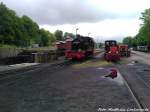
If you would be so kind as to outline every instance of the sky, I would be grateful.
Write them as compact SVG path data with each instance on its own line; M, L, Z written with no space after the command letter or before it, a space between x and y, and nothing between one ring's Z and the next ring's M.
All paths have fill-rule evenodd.
M140 25L143 22L138 18L142 15L141 14L145 9L150 8L150 0L0 0L5 4L11 9L15 10L16 12L19 16L26 15L33 19L36 23L37 22L40 27L50 31L51 32L53 32L58 29L63 31L66 32L74 33L75 35L76 31L76 28L80 29L77 32L79 34L86 36L89 34L92 37L97 41L103 41L109 39L114 39L120 41L125 37L128 36L135 36L138 32Z

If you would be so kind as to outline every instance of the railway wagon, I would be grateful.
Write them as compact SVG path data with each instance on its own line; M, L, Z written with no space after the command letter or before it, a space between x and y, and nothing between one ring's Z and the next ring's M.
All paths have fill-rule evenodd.
M58 43L57 41L55 45L57 50L62 51L66 49L65 44L67 43L64 41L59 41Z
M60 42L56 42L55 45L58 57L59 56L63 56L64 54L65 49L66 51L66 42L64 41L58 41Z
M148 52L150 51L150 46L137 46L137 51Z
M105 60L110 61L115 61L120 60L120 57L119 48L116 41L114 40L109 40L105 41L105 51L104 56Z
M130 51L128 45L122 44L123 45L119 45L119 52L121 57L129 57L130 55Z
M70 50L72 46L72 40L74 39L70 38L68 38L64 41L59 41L55 43L55 47L57 51L57 52L60 56L64 56L65 55L65 51L68 50Z
M78 35L77 36L72 42L71 50L66 50L65 53L65 57L68 59L73 59L80 60L84 59L88 57L92 57L94 54L94 42L92 38L90 37L86 37Z

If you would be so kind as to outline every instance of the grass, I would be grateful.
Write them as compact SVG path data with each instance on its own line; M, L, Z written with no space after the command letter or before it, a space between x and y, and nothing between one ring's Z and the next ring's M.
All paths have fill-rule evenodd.
M82 68L95 67L99 67L113 64L110 62L108 62L104 60L100 60L95 62L91 61L87 61L82 63L76 64L73 65L74 68Z
M113 63L117 65L127 64L129 62L127 60L123 59L115 62Z
M14 45L12 45L0 44L0 48L18 48Z

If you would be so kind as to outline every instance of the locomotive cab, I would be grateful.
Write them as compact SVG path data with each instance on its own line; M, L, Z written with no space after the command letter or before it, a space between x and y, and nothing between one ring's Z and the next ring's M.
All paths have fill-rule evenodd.
M109 52L112 47L114 48L117 47L117 42L114 40L107 40L109 41L105 41L105 52Z

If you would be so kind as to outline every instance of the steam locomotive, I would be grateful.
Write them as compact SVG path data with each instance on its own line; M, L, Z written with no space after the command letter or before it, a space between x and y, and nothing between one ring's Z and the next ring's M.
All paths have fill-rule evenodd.
M72 42L71 49L67 50L65 50L65 57L68 59L73 59L80 60L84 59L88 57L92 57L94 54L94 40L90 37L86 37L78 35L76 37Z

